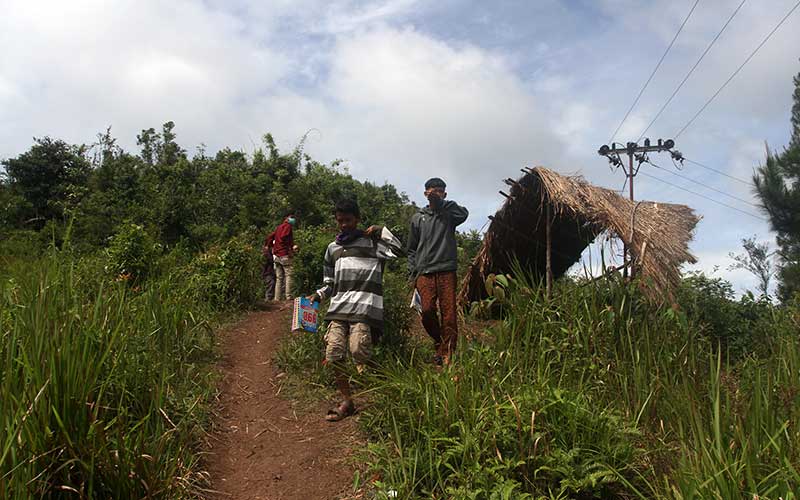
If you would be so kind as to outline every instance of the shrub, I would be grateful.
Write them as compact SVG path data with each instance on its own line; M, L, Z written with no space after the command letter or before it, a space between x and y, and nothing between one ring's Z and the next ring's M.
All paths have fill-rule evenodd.
M786 322L788 316L782 312L788 310L774 305L765 297L756 298L749 291L736 301L732 285L721 278L712 278L698 272L691 274L683 279L677 295L678 301L689 319L700 329L702 333L736 359L752 353L762 353L768 346L772 339L792 329Z
M48 234L31 230L11 230L5 233L0 232L0 258L35 258L41 255L48 246L47 235Z
M209 250L196 256L188 266L176 269L177 280L186 282L186 292L198 303L207 303L215 309L230 309L236 307L251 307L263 297L264 287L260 272L260 245L254 245L252 240L257 239L253 232L246 232L222 244L213 245Z
M322 271L325 252L328 245L334 240L336 233L332 227L326 226L311 226L294 231L295 244L299 246L299 250L295 255L292 262L293 270L293 291L296 295L312 293L322 286Z
M133 283L141 283L148 275L160 250L152 237L143 226L130 222L124 222L111 238L106 251L108 257L107 270L113 278Z

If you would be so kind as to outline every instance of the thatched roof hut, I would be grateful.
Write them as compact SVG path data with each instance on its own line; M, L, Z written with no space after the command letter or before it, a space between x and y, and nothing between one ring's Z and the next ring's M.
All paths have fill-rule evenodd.
M592 186L579 176L563 176L542 167L525 169L522 177L515 181L507 178L510 190L503 205L492 219L481 248L462 282L459 300L462 305L486 297L485 280L490 273L509 273L515 261L543 280L547 275L547 219L550 218L551 276L557 279L579 260L584 249L599 235L607 231L622 240L632 254L637 275L641 275L645 293L654 300L667 300L680 278L679 269L682 263L697 261L687 248L699 219L688 206L653 202L633 202L608 189Z

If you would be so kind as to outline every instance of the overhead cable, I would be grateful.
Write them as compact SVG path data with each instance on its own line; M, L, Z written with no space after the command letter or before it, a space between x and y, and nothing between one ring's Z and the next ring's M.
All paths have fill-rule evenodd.
M670 170L648 161L648 163L654 167L669 173L685 180L696 184L700 186L723 195L731 198L738 201L749 205L755 208L760 208L759 206L749 201L713 187L691 178Z
M639 142L661 115L674 98L678 92L686 82L725 30L747 0L742 0L741 2L706 48L687 74L676 88L671 95L660 109L652 120L642 132L636 142Z
M608 143L612 143L617 134L639 101L641 97L673 46L678 37L694 11L700 0L695 0L695 1L689 12L683 21L655 67L651 73L631 105L625 114L622 120L617 127L608 142Z
M689 162L700 167L714 172L720 175L722 175L731 179L747 185L752 186L752 182L743 179L729 174L720 170L714 168L685 157L683 157L684 160Z
M675 138L679 137L696 119L733 79L754 56L761 48L781 26L800 5L800 1L798 1L787 13L765 38L761 42L744 61L703 105L687 123L675 134Z
M705 195L670 182L642 171L640 174L678 189L703 198L714 203L739 212L759 220L766 222L766 219L757 215L751 213L715 199Z

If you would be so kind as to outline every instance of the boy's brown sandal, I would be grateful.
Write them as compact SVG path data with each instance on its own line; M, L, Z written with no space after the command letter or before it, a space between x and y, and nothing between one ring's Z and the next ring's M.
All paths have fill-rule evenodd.
M343 401L336 407L329 410L328 411L325 418L328 422L337 422L349 416L353 415L356 411L354 404Z

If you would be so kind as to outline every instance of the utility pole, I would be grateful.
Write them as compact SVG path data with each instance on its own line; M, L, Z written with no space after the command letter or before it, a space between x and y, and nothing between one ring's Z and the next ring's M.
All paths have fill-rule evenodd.
M641 146L634 142L628 142L624 148L617 149L616 143L612 143L610 147L606 145L601 146L598 151L598 154L606 157L613 167L622 167L626 175L629 188L629 197L632 202L634 201L634 179L641 164L647 161L647 153L652 152L659 152L670 151L675 145L674 140L670 139L664 140L658 139L657 144L653 145L648 137ZM630 257L627 245L623 239L623 249L625 256L630 262L630 277L634 278L634 263L632 257ZM629 158L628 168L626 168L619 154L627 154ZM628 267L623 268L623 275L627 278ZM634 170L634 159L638 160L638 166Z

